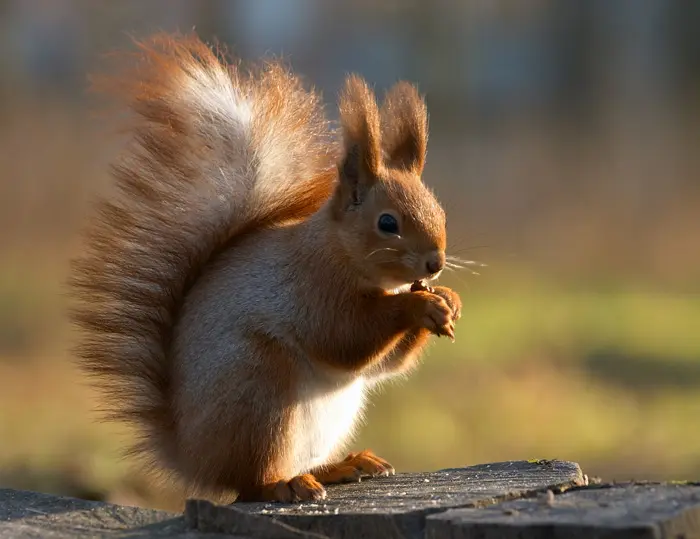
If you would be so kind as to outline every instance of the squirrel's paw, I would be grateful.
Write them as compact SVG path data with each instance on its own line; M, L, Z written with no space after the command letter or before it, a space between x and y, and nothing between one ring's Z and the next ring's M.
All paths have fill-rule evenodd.
M352 465L341 462L314 473L317 480L324 485L345 483L360 482L363 475L362 470L359 469Z
M343 462L351 465L355 468L361 471L363 475L368 475L373 477L378 476L389 476L395 474L395 469L390 463L374 454L371 450L365 450L359 453L350 453Z
M295 477L291 480L288 483L298 500L303 501L318 501L326 498L326 491L322 485L316 479L312 474L304 474Z
M432 288L431 292L443 298L451 308L453 319L455 322L460 319L461 315L462 303L459 295L453 290L447 287L440 286Z
M360 482L363 477L370 477L394 475L395 471L392 465L369 450L365 450L359 453L351 453L342 461L312 472L316 479L323 484L333 484L355 482Z
M326 490L312 474L304 474L295 477L288 481L283 480L276 483L273 487L269 501L273 501L287 503L302 501L318 501L326 498Z
M438 336L445 335L454 341L454 327L453 310L444 298L435 293L424 291L420 291L412 293L420 296L423 300L423 311L418 323L423 327Z

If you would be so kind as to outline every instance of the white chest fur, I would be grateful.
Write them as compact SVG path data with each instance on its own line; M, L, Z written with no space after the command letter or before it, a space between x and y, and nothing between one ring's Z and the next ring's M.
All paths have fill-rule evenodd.
M351 436L361 416L365 395L365 381L360 378L340 387L327 391L305 391L309 394L297 405L294 424L293 459L294 473L298 474L320 465L327 464L331 454Z

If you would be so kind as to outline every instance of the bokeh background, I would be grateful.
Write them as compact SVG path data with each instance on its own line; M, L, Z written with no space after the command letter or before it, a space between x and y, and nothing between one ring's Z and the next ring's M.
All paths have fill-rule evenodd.
M357 446L370 446L403 470L432 469L506 459L557 458L579 461L588 474L612 478L700 479L700 3L695 1L507 0L201 1L0 0L0 484L157 507L177 507L178 494L156 487L119 457L129 432L94 421L95 397L71 364L64 289L69 257L80 250L77 234L95 192L109 188L107 165L121 143L109 135L110 121L94 114L97 100L86 92L88 73L103 70L104 54L158 30L196 31L208 41L215 36L244 59L281 54L323 92L333 117L335 97L346 72L357 71L374 83L378 93L400 78L413 80L426 95L432 122L426 178L447 206L451 254L488 264L479 277L466 271L446 275L444 281L462 292L465 306L456 344L440 341L432 347L420 371L374 398Z

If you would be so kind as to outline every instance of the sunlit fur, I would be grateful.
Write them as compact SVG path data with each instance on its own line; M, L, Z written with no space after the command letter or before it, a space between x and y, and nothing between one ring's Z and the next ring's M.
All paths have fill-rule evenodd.
M445 251L445 214L428 188L414 174L387 168L375 179L362 204L355 209L341 213L339 220L338 235L357 268L358 274L366 276L367 282L389 290L410 283L416 280L429 278L430 274L426 269L426 257L435 251ZM399 222L399 236L383 234L377 227L379 216L388 211L397 217Z
M173 473L192 489L211 496L236 490L244 500L286 500L293 494L306 500L324 495L320 467L337 461L359 420L369 385L411 369L430 333L452 335L461 304L453 290L437 287L435 293L407 291L409 282L426 276L425 259L445 249L445 216L438 202L421 181L427 143L427 117L424 102L412 86L401 82L391 90L380 110L364 81L350 76L340 100L342 144L338 144L324 117L319 97L279 64L273 62L248 72L225 63L195 37L160 36L141 44L128 71L100 86L116 95L132 111L131 144L113 168L119 196L102 199L86 234L86 252L75 264L71 282L77 301L73 317L86 333L77 350L84 368L97 377L113 417L133 424L141 437L132 452L146 456L154 467ZM400 216L400 238L378 234L377 219L384 210Z

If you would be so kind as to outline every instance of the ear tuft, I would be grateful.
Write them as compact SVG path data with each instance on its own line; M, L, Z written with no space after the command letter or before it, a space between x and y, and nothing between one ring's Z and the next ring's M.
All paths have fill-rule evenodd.
M364 173L373 177L378 175L381 167L381 156L379 111L374 94L362 78L356 75L351 75L346 79L345 86L340 99L340 115L346 154L345 161L355 161L358 176Z
M416 88L409 83L401 81L395 84L387 93L381 111L381 125L384 151L387 157L387 164L392 167L406 169L420 175L424 168L427 150L428 126L427 110L424 100L419 94Z

